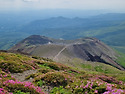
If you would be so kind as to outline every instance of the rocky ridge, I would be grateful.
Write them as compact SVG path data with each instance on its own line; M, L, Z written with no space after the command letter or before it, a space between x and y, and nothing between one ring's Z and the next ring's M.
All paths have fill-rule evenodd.
M25 53L27 53L31 55L42 57L50 58L54 60L54 61L61 62L66 62L70 61L74 58L78 58L82 60L95 62L99 62L111 65L117 67L119 69L124 70L124 68L116 62L117 58L118 56L119 58L119 54L118 54L112 49L108 46L99 40L95 38L82 38L74 40L70 40L56 39L48 38L44 36L37 35L33 35L23 40L10 49L10 50L14 50L19 51Z

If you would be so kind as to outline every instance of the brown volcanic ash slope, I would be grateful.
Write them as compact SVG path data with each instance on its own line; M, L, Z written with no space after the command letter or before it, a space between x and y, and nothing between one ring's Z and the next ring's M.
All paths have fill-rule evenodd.
M75 40L65 40L53 39L42 36L37 35L33 35L29 37L20 42L10 49L10 50L14 50L19 51L30 54L36 56L50 58L58 62L58 61L63 62L71 60L74 58L78 58L83 60L96 62L100 62L112 65L122 70L124 70L124 68L122 67L116 62L115 61L119 55L113 50L109 47L97 39L95 38L83 38Z

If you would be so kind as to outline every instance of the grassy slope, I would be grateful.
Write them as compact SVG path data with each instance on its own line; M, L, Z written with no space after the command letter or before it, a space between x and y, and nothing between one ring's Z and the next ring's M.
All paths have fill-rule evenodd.
M125 67L125 54L118 52L117 53L121 55L117 58L116 62L117 62L124 67Z
M121 92L119 91L124 92L125 86L125 72L108 65L99 63L97 62L91 63L93 62L81 62L80 60L74 59L74 62L70 63L67 63L68 66L58 63L52 61L48 59L35 57L30 57L23 55L10 53L0 52L0 92L4 92L6 94L8 94L6 92L15 92L15 94L20 94L18 93L16 92L22 92L21 94L25 94L29 92L32 94L42 94L44 93L40 91L42 90L36 86L38 86L45 90L50 87L50 90L49 90L51 94L60 94L58 93L65 94L79 94L87 92L90 94L96 93L113 92ZM15 77L14 79L11 75L11 73L17 73L22 72L26 70L37 70L37 74L32 74L26 77L26 81L29 81L32 77L33 81L32 83L28 82L23 82L17 81Z

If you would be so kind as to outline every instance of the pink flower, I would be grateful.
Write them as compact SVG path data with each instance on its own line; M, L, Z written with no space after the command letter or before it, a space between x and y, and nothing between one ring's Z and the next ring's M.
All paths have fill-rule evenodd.
M78 88L78 86L75 87Z
M36 70L34 69L36 68L32 67L33 70Z
M98 93L98 90L95 90L94 93Z
M106 89L107 90L109 91L112 90L112 86L107 86Z
M85 93L86 94L88 94L87 90Z
M7 77L7 73L6 75L3 76L6 77Z
M102 94L111 94L109 93L111 92L107 91Z
M41 94L44 94L44 92L42 92L42 91L38 86L36 87L30 82L22 82L15 80L17 81L11 80L9 80L2 83L6 86L8 86L10 84L15 85L13 84L22 85L25 87L30 88L28 89L33 89L37 92ZM2 91L4 89L0 88L0 94L4 94ZM11 94L13 93L8 93ZM1 92L2 92L3 93L1 93Z
M5 89L1 88L0 87L0 91L3 91Z

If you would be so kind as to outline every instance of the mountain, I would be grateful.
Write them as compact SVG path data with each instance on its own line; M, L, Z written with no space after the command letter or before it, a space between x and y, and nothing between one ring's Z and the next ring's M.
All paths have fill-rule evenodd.
M57 38L70 39L70 40L79 38L84 37L95 37L99 39L105 43L117 49L122 52L125 52L125 43L124 45L125 37L124 39L125 32L124 34L125 28L125 14L123 13L107 13L109 14L104 14L96 16L85 18L73 17L75 18L67 18L62 16L56 17L57 16L53 17L44 19L37 18L39 19L37 21L36 18L27 22L26 18L25 21L20 19L19 20L21 21L15 21L14 18L9 20L7 18L7 21L5 20L6 16L4 19L0 18L2 19L0 25L0 49L6 49L10 48L21 40L29 36L34 34L43 35L48 37Z
M119 64L121 63L115 61L121 56L118 54L112 49L99 40L95 38L84 38L73 40L72 40L54 39L43 36L37 35L32 35L23 40L10 49L10 50L14 50L30 54L31 55L42 57L50 58L54 60L54 61L61 62L66 63L64 62L69 62L74 61L72 60L76 58L78 59L87 61L100 62L114 66L122 70L124 70L124 68Z
M93 35L89 35L92 33L90 32L95 32L95 34L93 36L97 36L99 35L99 37L101 32L102 36L104 34L115 32L117 31L112 30L110 30L114 28L112 27L123 26L124 26L125 20L125 14L104 14L106 15L101 15L93 17L87 18L81 18L75 17L77 18L72 18L58 17L53 17L48 19L40 20L33 21L26 25L22 28L19 30L22 32L33 34L41 34L49 37L49 35L50 35L55 38L61 38L68 39L72 39L80 36L84 37L85 36L91 36ZM108 32L103 30L107 28L109 28ZM66 37L69 35L70 33L70 37ZM74 33L75 35L75 36L73 35ZM122 27L121 29L123 29ZM58 33L58 37L57 35Z
M77 18L72 18L58 17L53 17L48 19L32 21L32 22L22 27L19 31L22 32L28 33L32 35L33 34L38 34L54 38L72 39L74 39L82 37L95 37L101 40L105 43L115 48L119 48L118 50L122 52L125 52L123 46L124 48L125 47L124 43L125 39L124 37L125 35L124 30L125 32L125 14L115 13L110 13L108 14L104 14L92 17L86 18L81 18L75 17ZM112 41L113 40L115 41ZM122 49L123 48L123 51Z

